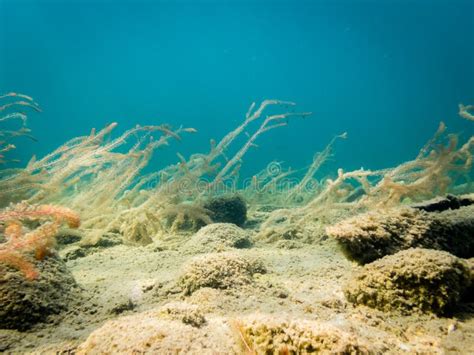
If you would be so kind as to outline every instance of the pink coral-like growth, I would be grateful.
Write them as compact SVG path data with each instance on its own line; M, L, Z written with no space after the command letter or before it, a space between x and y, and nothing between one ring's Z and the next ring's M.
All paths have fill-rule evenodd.
M32 262L29 260L28 253L33 253L36 260L41 260L50 253L52 248L54 247L55 237L61 224L65 223L72 228L77 228L80 224L80 217L73 211L64 207L49 205L30 206L25 204L18 204L8 210L0 212L0 221L4 226L4 232L7 242L0 244L0 262L17 269L23 273L26 279L31 280L36 279L39 275ZM36 229L29 231L21 223L26 220L47 221Z

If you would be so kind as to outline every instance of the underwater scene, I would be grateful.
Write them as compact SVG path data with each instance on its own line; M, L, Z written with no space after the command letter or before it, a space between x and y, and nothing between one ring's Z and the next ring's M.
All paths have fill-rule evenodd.
M474 0L0 0L0 354L474 354Z

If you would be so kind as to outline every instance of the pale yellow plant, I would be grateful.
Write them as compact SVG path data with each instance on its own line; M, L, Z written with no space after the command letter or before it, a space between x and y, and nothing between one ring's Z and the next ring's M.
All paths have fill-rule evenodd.
M471 179L474 148L474 137L470 137L465 143L459 146L458 137L454 135L445 135L446 126L442 122L433 137L421 150L416 159L403 163L396 167L373 171L362 169L346 172L339 168L336 179L327 179L323 187L308 203L301 207L290 209L280 209L272 212L262 225L259 234L260 239L273 240L278 235L286 234L289 229L294 229L315 221L320 224L326 223L345 214L353 214L374 208L388 208L408 202L420 201L444 194L459 186L464 187L461 191L467 193L473 190ZM447 143L442 142L446 137Z
M462 104L459 104L459 115L463 118L469 120L474 121L474 114L470 112L473 111L474 111L474 105L468 105L466 106Z
M0 165L7 163L10 159L5 156L5 154L17 148L12 142L13 138L24 136L34 140L30 130L27 125L28 116L22 109L31 109L38 112L42 112L37 103L29 96L17 93L11 92L0 96ZM20 122L20 127L12 129L7 129L5 125L13 121Z
M250 128L250 124L259 120L268 106L292 107L294 103L275 100L264 100L256 110L256 104L252 104L243 123L224 137L218 144L213 143L208 154L194 154L187 160L178 153L178 163L142 176L142 171L149 163L154 151L158 148L168 144L171 139L180 139L180 134L197 132L192 128L180 128L174 131L166 125L152 126L136 126L113 140L110 135L117 125L113 123L98 132L93 131L88 135L72 139L41 159L32 158L26 168L6 174L0 180L0 204L5 205L22 200L32 204L54 203L74 209L80 214L83 221L82 228L86 236L85 243L96 243L105 232L121 233L126 241L144 244L151 242L158 234L167 232L163 227L171 206L177 206L187 200L194 200L214 194L220 183L236 175L244 155L251 147L255 147L255 141L262 134L272 129L286 125L289 118L295 116L307 116L308 112L299 114L292 112L266 116L240 147L231 147L235 153L230 157L226 156L227 151L236 138ZM171 229L176 229L176 224L171 224ZM131 138L135 142L129 147ZM213 180L203 180L211 176ZM179 211L176 216L182 219Z

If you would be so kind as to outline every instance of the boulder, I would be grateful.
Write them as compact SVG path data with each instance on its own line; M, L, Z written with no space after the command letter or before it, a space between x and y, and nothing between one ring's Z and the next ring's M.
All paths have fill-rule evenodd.
M352 217L326 228L327 234L337 240L348 257L363 264L373 261L384 256L393 254L399 251L416 247L443 250L462 258L469 258L474 256L474 204L453 210L449 209L441 212L427 212L423 210L409 207L403 207L377 211L373 211Z
M238 226L243 226L247 219L247 209L246 204L243 198L237 195L233 195L231 196L223 196L210 199L203 204L203 206L206 210L210 211L210 216L213 222L218 223L232 223Z
M40 261L32 258L32 262L37 271L39 276L31 280L26 279L24 274L16 269L10 267L0 263L0 328L23 330L29 329L34 325L41 322L45 322L51 315L58 314L62 311L66 310L69 303L76 296L79 289L73 277L62 260L55 253Z
M444 251L416 248L412 248L382 258L364 266L356 273L344 288L344 293L348 301L357 305L364 305L387 312L394 311L404 314L417 313L431 313L439 315L443 315L450 311L460 300L470 287L472 280L472 276L467 262Z
M185 265L178 280L178 284L183 290L185 295L189 295L200 288L207 287L218 289L225 289L252 283L253 279L252 276L257 273L265 273L265 267L259 260L243 257L231 252L208 254L194 258Z

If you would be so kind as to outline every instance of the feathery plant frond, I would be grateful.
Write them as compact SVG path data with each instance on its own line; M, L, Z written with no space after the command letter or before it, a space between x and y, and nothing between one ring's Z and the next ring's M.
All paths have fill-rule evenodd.
M17 147L11 142L17 137L24 136L33 140L36 139L31 135L31 131L27 125L28 116L25 110L33 110L37 112L42 112L39 106L30 96L12 92L0 96L0 166L9 162L17 162L16 160L8 159L5 155Z

